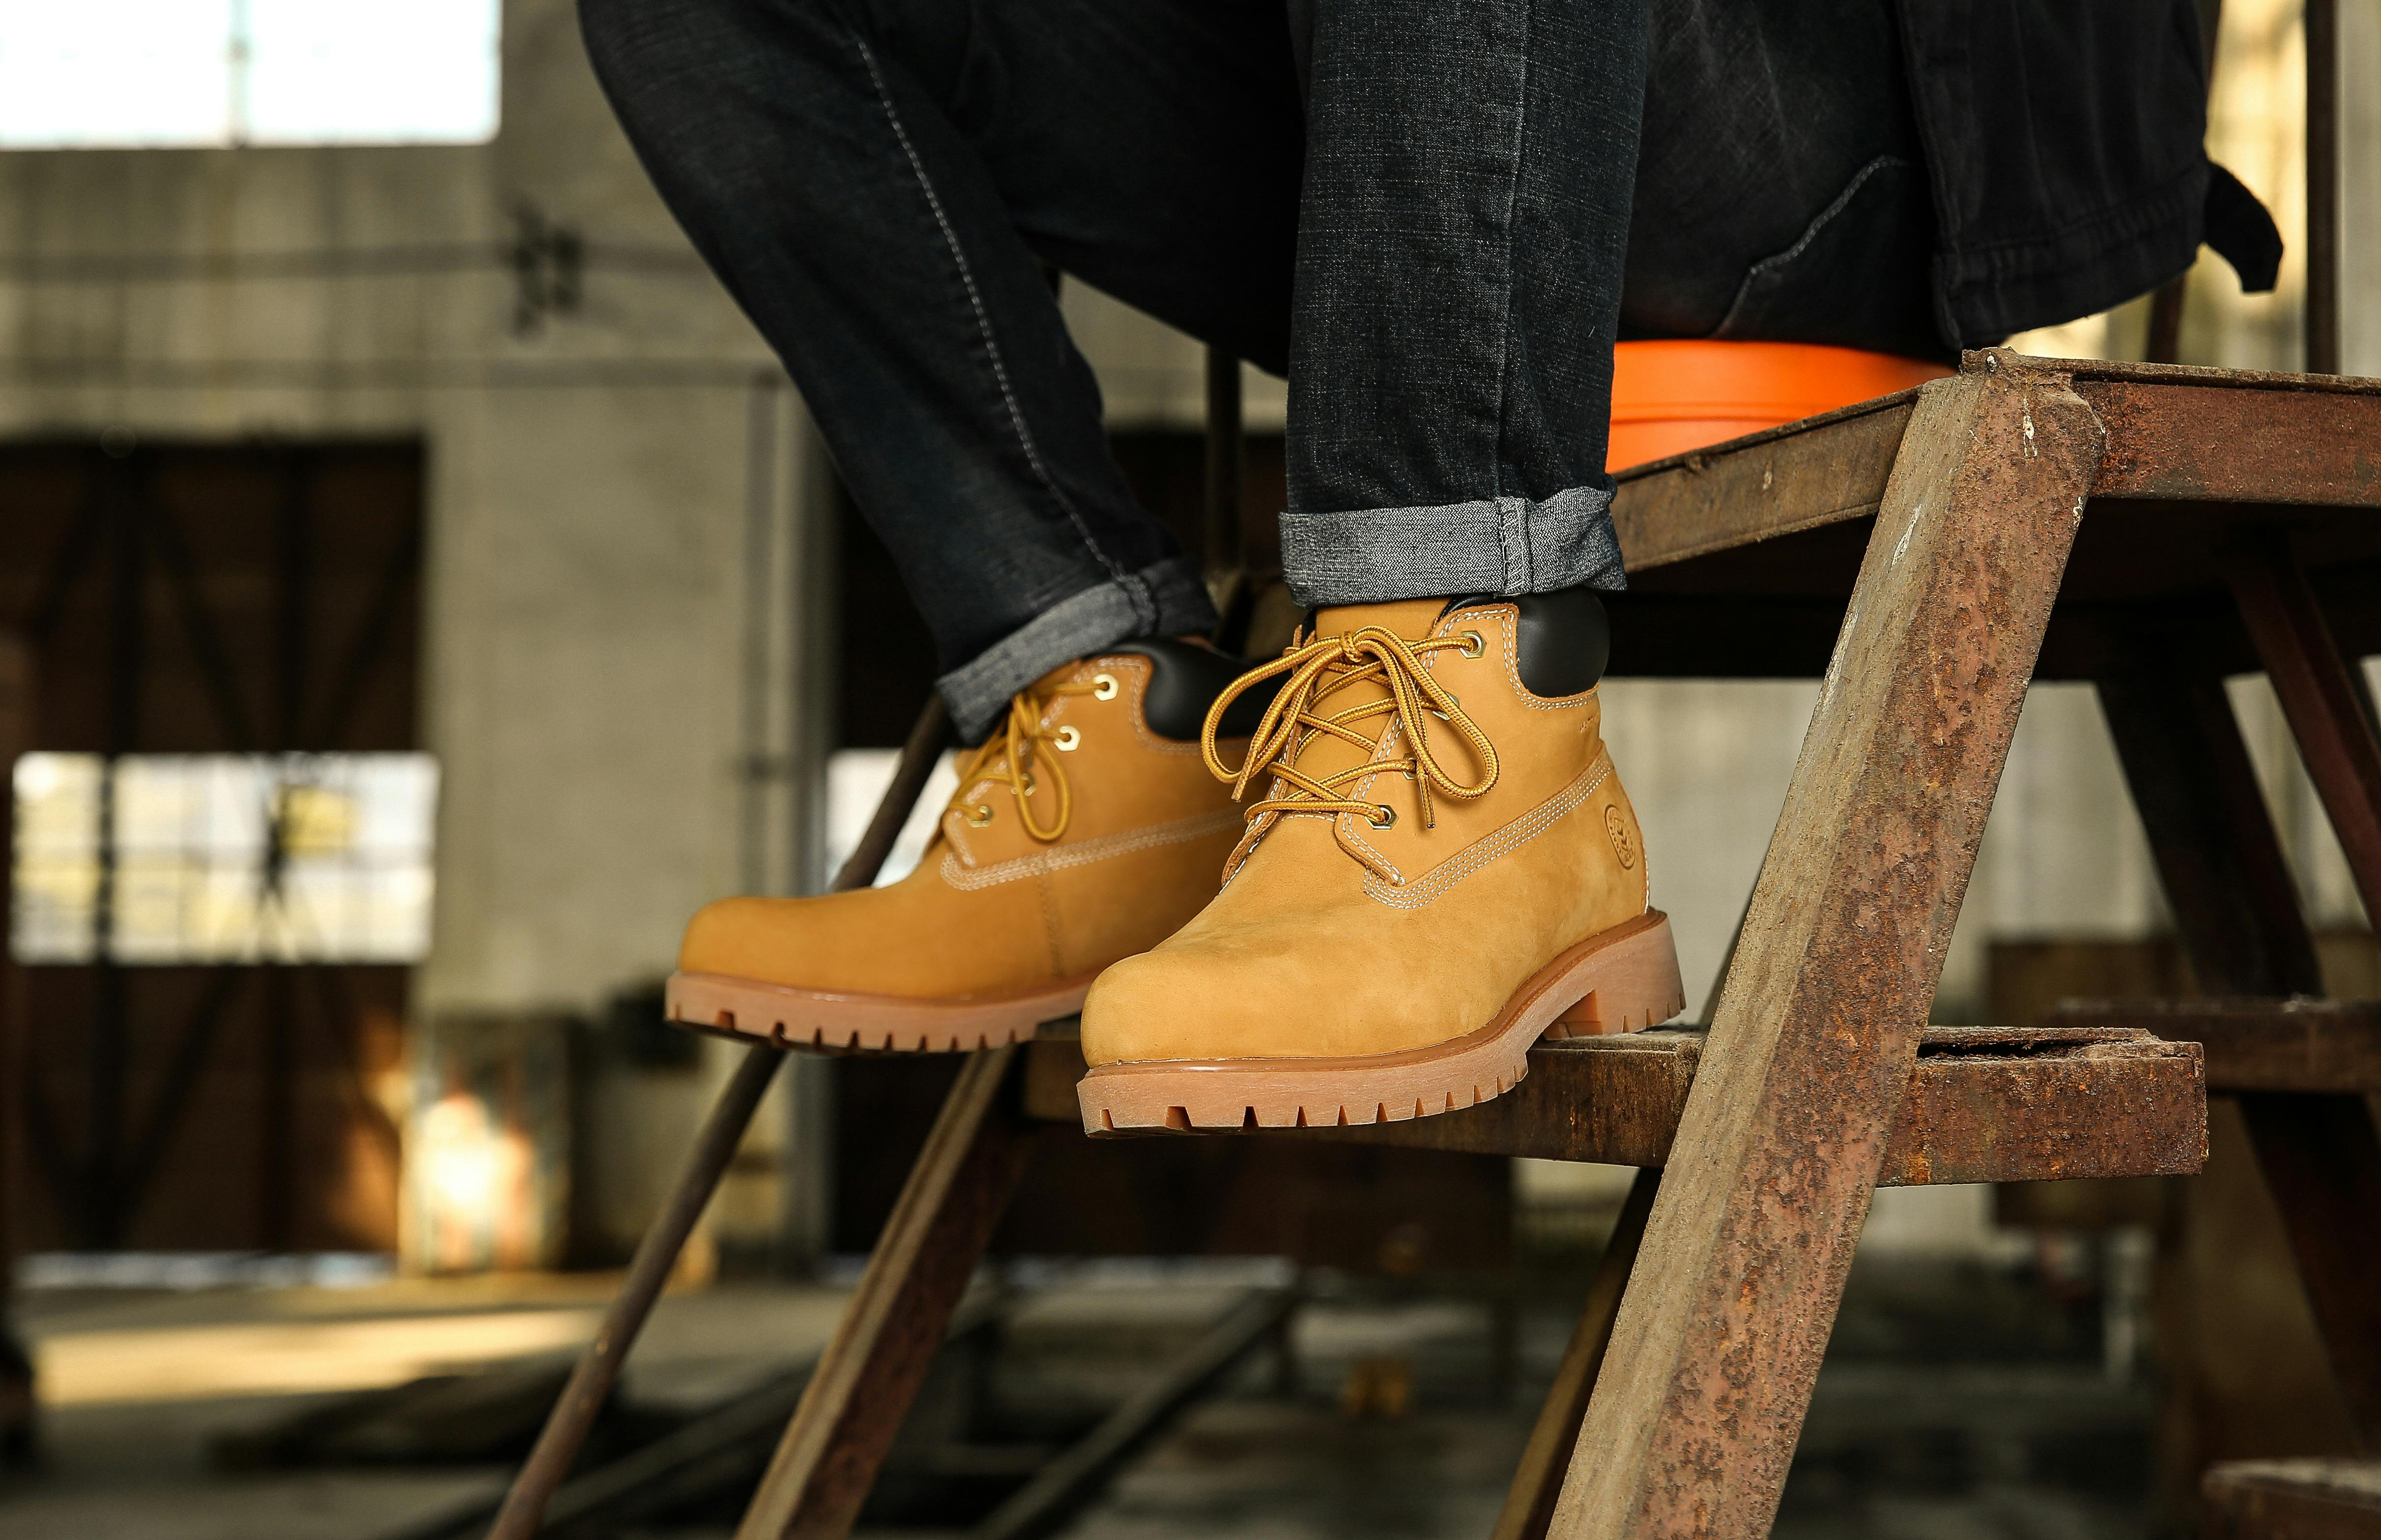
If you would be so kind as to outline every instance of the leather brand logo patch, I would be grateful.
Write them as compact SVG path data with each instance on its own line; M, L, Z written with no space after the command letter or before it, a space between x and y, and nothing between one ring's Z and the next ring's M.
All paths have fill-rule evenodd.
M1637 853L1625 821L1618 806L1607 806L1605 814L1605 824L1618 859L1624 869L1633 869Z

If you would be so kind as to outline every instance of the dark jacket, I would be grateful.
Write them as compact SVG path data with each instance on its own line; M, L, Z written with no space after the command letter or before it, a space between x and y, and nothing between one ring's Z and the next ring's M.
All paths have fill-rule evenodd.
M2204 153L2207 60L2193 0L1898 0L1910 85L1936 211L1935 302L1946 340L1965 347L2110 308L2186 270L2204 239L2231 262L2251 291L2271 288L2280 255L2279 235L2257 200Z

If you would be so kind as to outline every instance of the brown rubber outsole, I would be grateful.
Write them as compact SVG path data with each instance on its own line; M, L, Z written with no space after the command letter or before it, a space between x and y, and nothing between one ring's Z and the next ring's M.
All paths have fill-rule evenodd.
M1092 982L1091 976L1015 995L940 1000L811 990L713 973L676 972L665 985L665 1017L675 1022L701 1030L795 1048L826 1052L960 1052L998 1047L1032 1038L1038 1024L1079 1013Z
M1383 1055L1307 1059L1171 1060L1120 1063L1093 1068L1078 1085L1084 1129L1093 1136L1214 1130L1345 1126L1409 1119L1476 1105L1508 1090L1526 1074L1528 1049L1541 1038L1640 1031L1669 1019L1684 1008L1683 989L1667 917L1656 910L1568 948L1532 977L1487 1025L1459 1039L1424 1048Z

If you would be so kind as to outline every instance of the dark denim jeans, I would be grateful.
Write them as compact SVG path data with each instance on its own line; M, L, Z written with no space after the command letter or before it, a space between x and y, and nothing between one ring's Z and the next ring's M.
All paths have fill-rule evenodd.
M1612 344L1618 335L1767 336L1937 353L1924 279L1932 224L1886 0L580 0L595 68L656 185L706 258L787 363L860 507L894 554L939 643L945 694L963 732L980 733L1011 693L1053 666L1131 636L1203 630L1214 619L1195 566L1131 496L1106 447L1095 380L1068 338L1041 261L1290 380L1284 568L1303 605L1623 583L1605 465Z

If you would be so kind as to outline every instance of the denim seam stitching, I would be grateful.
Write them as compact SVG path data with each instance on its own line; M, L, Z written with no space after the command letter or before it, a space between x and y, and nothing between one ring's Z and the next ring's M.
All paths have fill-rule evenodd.
M1801 237L1789 248L1755 262L1749 267L1727 314L1711 335L1716 337L1725 336L1746 302L1754 281L1799 258L1876 173L1890 166L1907 167L1915 164L1907 158L1887 153L1876 157L1862 166L1836 198L1813 219Z
M1585 704L1594 698L1596 687L1592 685L1585 691L1569 696L1550 698L1536 695L1522 681L1518 669L1518 638L1520 627L1519 605L1487 606L1494 612L1501 612L1506 621L1502 653L1506 676L1519 702L1529 709L1543 711L1569 710Z
M1178 742L1160 738L1150 730L1146 722L1147 688L1154 678L1154 667L1148 659L1128 654L1093 654L1084 660L1086 664L1097 661L1130 678L1131 698L1127 715L1137 739L1145 752L1185 756L1202 753L1201 745L1195 741ZM1069 703L1061 699L1052 714L1053 722Z
M1520 57L1520 77L1514 106L1515 119L1512 163L1506 215L1504 264L1507 290L1496 376L1497 411L1495 439L1492 447L1492 488L1500 504L1505 496L1505 442L1512 409L1511 361L1515 298L1514 254L1526 138L1527 100L1531 76L1531 36L1533 31L1535 4L1524 4L1521 23L1523 36ZM1512 552L1508 546L1505 551L1507 592L1514 591Z
M948 250L983 339L988 363L1025 458L1037 479L1064 513L1090 552L1118 586L1126 591L1144 624L1155 624L1156 605L1147 588L1100 546L1077 507L1057 484L1041 458L1013 392L999 347L968 260L894 104L874 55L865 38L855 30L849 32L897 143L907 160Z

